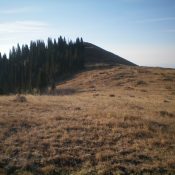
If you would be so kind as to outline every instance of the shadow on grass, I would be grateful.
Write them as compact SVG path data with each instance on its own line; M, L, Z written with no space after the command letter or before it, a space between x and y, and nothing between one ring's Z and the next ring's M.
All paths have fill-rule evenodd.
M56 95L72 95L78 93L78 90L77 90L73 88L59 88L61 89L56 89L55 92Z

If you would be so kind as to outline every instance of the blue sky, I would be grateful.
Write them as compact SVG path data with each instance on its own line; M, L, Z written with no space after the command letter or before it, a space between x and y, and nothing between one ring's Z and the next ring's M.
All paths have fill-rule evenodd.
M99 46L125 58L139 65L151 66L174 67L175 69L175 0L51 0L32 0L28 1L16 0L0 0L0 53L8 52L10 48L18 43L22 44L27 43L31 40L41 39L45 39L48 37L57 37L61 35L73 40L77 37L82 37L85 41L93 43Z

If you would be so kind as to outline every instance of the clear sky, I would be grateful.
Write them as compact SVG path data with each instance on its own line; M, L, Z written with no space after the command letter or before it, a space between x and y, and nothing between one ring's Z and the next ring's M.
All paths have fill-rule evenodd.
M175 67L175 0L32 0L28 1L20 0L0 0L0 53L8 52L10 48L18 43L22 44L27 43L31 40L41 39L45 39L48 37L57 37L61 35L73 40L77 37L83 37L84 41L90 42L121 56L139 65L152 66Z

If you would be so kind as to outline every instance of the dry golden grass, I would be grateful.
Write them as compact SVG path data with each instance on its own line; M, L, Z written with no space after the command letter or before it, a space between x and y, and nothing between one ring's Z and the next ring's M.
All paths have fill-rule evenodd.
M151 174L175 174L175 70L170 69L135 67L117 67L87 71L79 74L73 79L58 85L58 95L52 96L47 95L39 96L26 95L26 102L15 101L16 96L0 96L0 174L34 175L45 174L43 175L70 174L76 175L95 174L107 175L128 174L139 174L144 173Z

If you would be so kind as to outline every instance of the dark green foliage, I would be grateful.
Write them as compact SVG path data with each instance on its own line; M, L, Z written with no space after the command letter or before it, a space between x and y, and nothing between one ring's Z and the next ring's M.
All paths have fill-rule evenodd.
M73 73L80 70L84 68L84 44L82 39L77 38L75 43L71 41L66 43L66 40L60 36L58 40L49 38L46 45L43 41L39 40L35 42L31 41L30 46L23 44L21 48L18 43L17 48L13 47L10 51L9 58L4 54L2 56L0 52L0 94L4 94L22 92L31 92L34 88L40 92L44 90L50 85L54 89L55 83L58 77L68 73Z

